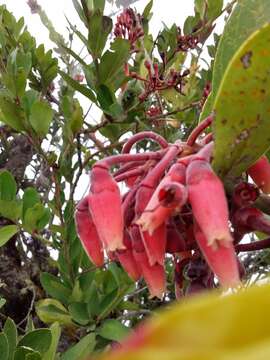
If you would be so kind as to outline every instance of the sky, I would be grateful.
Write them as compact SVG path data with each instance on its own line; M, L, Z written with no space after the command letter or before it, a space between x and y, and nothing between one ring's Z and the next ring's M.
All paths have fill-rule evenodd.
M181 25L186 17L193 14L193 0L154 0L153 12L154 16L151 22L152 29L157 30L159 28L162 21L169 25L175 22ZM72 0L38 0L38 2L46 12L48 16L55 26L56 30L61 33L65 33L67 24L65 16L70 20L72 24L80 24L77 14L74 9ZM39 43L48 43L48 35L46 30L42 31L39 18L37 15L32 15L28 6L26 0L0 0L0 4L6 4L8 9L17 17L23 16L30 32L37 38ZM140 0L133 5L140 11L145 7L149 0ZM107 12L110 13L112 9L110 6L107 6Z

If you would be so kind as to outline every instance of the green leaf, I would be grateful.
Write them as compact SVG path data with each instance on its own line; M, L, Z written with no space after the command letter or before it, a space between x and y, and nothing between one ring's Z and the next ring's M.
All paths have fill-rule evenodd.
M18 220L21 216L22 212L22 201L20 200L10 200L12 201L4 200L0 200L0 212L1 216L2 216L13 221L14 221Z
M3 200L13 200L16 198L17 186L16 182L13 176L9 171L5 170L0 172L0 199Z
M28 347L22 346L16 349L14 356L14 360L41 360L41 356L39 352L35 351Z
M95 334L92 333L87 335L83 338L75 345L69 349L61 356L61 360L83 360L92 353L95 347L96 342L95 338Z
M226 25L218 46L214 64L211 96L207 100L199 119L204 119L212 110L224 73L234 54L248 37L255 31L268 22L270 17L270 8L268 0L241 0L243 1L238 1ZM216 0L212 1L216 3Z
M13 320L9 318L5 322L3 330L7 338L9 347L9 355L8 360L13 360L14 352L16 347L17 341L17 329L15 324ZM1 350L1 346L0 348Z
M99 67L100 77L100 82L109 86L117 83L117 88L119 79L118 77L124 76L123 67L128 58L129 54L130 45L128 41L123 39L117 38L111 45L110 50L106 51L102 57L100 63Z
M46 136L49 130L50 125L53 118L53 111L49 104L41 101L37 101L32 105L29 120L33 128L39 136Z
M93 1L95 11L96 10L98 10L103 13L105 5L105 0L90 0Z
M24 114L21 108L12 100L8 97L2 94L0 96L0 121L6 124L14 129L19 132L25 130L25 119Z
M148 19L150 15L151 9L152 11L153 4L153 0L150 0L149 2L144 9L143 14L142 13L143 18Z
M83 12L83 10L78 1L79 0L72 0L73 4L74 7L81 20L83 21L86 26L87 26L87 22Z
M53 275L49 273L42 273L40 277L41 285L50 296L58 300L64 304L67 304L71 295L71 289L67 288L60 280L60 279Z
M216 19L221 13L223 8L223 0L207 0L207 19L211 21L212 20Z
M1 360L8 360L9 358L9 345L7 337L5 333L1 332L0 335L0 344L1 356Z
M270 330L269 326L270 312L268 308L270 293L270 284L240 289L237 293L225 296L215 292L193 297L188 300L176 303L168 310L162 312L144 323L144 327L126 344L119 351L115 351L103 356L102 360L143 360L147 359L192 360L265 360L270 358ZM130 344L137 344L134 346L127 346Z
M32 349L43 354L44 353L48 350L51 344L52 340L52 335L50 330L48 329L37 329L23 336L18 343L18 347L22 346L31 348Z
M40 203L40 196L36 189L31 187L29 187L24 191L23 200L23 217L24 217L27 210L31 208L35 205Z
M40 353L36 352L32 352L34 353L30 353L26 355L25 359L28 360L40 360L42 359Z
M44 299L37 302L35 307L38 316L44 323L48 323L59 322L59 324L68 325L74 324L73 323L70 315L64 306L58 301L54 299Z
M112 29L112 22L111 18L102 15L100 11L95 11L95 13L90 17L89 26L88 45L92 55L94 59L99 58L101 55L106 43L108 35L109 35Z
M79 92L85 96L93 102L96 102L96 98L94 93L90 89L83 85L79 84L80 83L76 81L67 74L59 70L59 73L68 85L73 89Z
M61 333L61 329L59 325L59 323L55 322L57 323L52 324L50 328L50 329L52 336L52 341L50 347L47 352L43 355L42 360L55 360L55 357Z
M205 15L207 7L207 0L195 0L194 5L195 3L195 13L198 13L199 14L201 19L204 20Z
M6 300L5 299L0 297L0 308L4 306L6 302Z
M120 303L122 299L119 299L118 289L112 290L109 294L104 297L100 303L98 318L101 319L105 318L114 308L115 307Z
M269 134L270 130L269 113L270 91L270 80L269 76L270 60L269 42L270 34L270 25L267 25L254 33L242 46L235 55L227 69L220 87L214 106L215 115L214 130L215 144L213 166L216 172L221 176L231 177L240 175L243 172L259 158L270 147L270 138Z
M114 319L109 319L104 321L100 327L96 332L98 334L104 338L111 340L120 342L125 337L130 333L130 329L124 325L120 322Z
M19 230L19 228L15 225L7 225L0 228L0 247L6 244Z
M76 60L83 66L87 66L87 63L77 54L71 49L67 47L62 45L62 46L69 55L70 55Z
M37 203L31 208L27 209L23 221L23 225L26 230L30 233L34 231L41 230L47 225L50 219L50 211L49 209L44 207L42 203Z
M88 312L87 305L86 303L80 302L72 302L69 306L68 308L71 315L74 320L75 321L79 324L81 325L85 325L89 323L90 319Z
M25 111L26 115L28 118L30 117L31 109L33 105L37 100L39 95L37 91L33 90L28 90L24 95L22 98L22 104Z

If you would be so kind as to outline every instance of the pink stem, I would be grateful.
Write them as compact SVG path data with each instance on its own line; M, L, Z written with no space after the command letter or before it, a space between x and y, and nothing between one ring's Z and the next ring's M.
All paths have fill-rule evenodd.
M124 165L116 171L114 172L113 176L116 177L119 175L124 173L129 170L133 169L133 168L144 164L144 161L139 161L135 162L135 161L131 163L128 163Z
M198 137L213 121L213 115L211 115L209 116L201 122L198 125L191 133L188 138L186 144L190 146L193 146L195 143Z
M207 144L213 140L213 133L211 133L213 132L209 133L202 139L201 143L202 145L206 145Z
M124 145L122 150L122 154L126 154L129 153L133 145L138 142L145 139L151 139L158 143L161 147L162 148L167 148L168 146L168 142L161 136L160 135L150 131L146 131L136 134L129 139L127 141Z
M165 171L166 169L181 150L178 145L171 145L162 159L148 174L145 178L141 183L142 186L145 186L153 188L157 185L161 177Z
M162 151L133 154L121 154L107 157L95 163L93 167L100 167L108 169L110 167L117 164L135 161L141 161L156 160L160 160L166 152L166 150L160 150Z
M235 245L235 248L236 252L245 252L259 250L265 249L270 247L270 238L266 238L266 239L245 244L239 244Z
M120 182L125 180L129 178L130 177L142 175L145 171L145 169L141 167L142 168L137 168L127 171L126 172L119 175L115 177L114 176L115 181Z

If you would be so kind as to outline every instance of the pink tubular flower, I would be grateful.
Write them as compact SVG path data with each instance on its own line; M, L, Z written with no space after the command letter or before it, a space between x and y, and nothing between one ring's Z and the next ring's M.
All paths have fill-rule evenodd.
M228 221L229 217L227 202L223 185L221 181L213 171L209 163L204 160L193 160L187 168L187 184L189 201L192 207L193 214L207 240L208 246L218 247L221 245L230 247L233 240L230 233Z
M163 265L165 256L166 240L166 231L165 224L163 224L156 229L152 234L145 232L140 228L142 238L149 261L150 264L153 265L156 263ZM153 189L143 186L138 191L136 195L136 204L135 209L136 215L140 215L144 210L151 197L153 193Z
M172 182L169 176L166 176L161 182L154 193L137 223L141 226L143 231L148 231L151 236L156 228L157 229L161 224L164 224L174 211L180 211L181 207L184 205L187 200L187 192L185 187L181 184L176 182Z
M121 205L121 196L117 184L110 174L108 168L99 166L94 166L91 172L91 182L90 193L88 198L90 211L98 232L99 236L107 251L114 251L118 249L124 249L125 247L123 243L123 230L124 226Z
M247 172L250 177L252 178L255 183L264 193L269 194L270 192L270 164L266 156L264 155L254 164L249 168Z
M218 243L218 247L214 250L212 246L209 246L208 242L204 234L196 223L194 226L194 231L197 242L209 266L214 273L218 278L222 286L227 287L237 287L240 283L239 271L238 264L233 245L231 242L227 243L225 247L222 243Z
M141 231L142 238L144 243L149 262L150 265L153 265L157 263L163 266L165 257L166 245L166 226L165 224L161 224L158 228L157 227L151 235L146 231L146 232Z
M104 255L101 242L90 214L88 207L88 197L81 200L77 207L75 214L75 221L78 235L85 250L90 259L95 265L99 267L103 266L104 262Z
M157 264L150 266L149 262L141 236L140 231L138 226L134 224L131 228L131 232L130 232L132 240L133 254L136 262L140 268L143 276L149 289L151 297L155 297L162 298L164 293L166 290L166 278L164 266Z
M141 273L140 269L135 260L133 255L131 239L129 234L127 230L125 230L124 235L124 245L126 246L126 250L118 250L116 251L117 257L123 267L130 277L135 281L139 280Z

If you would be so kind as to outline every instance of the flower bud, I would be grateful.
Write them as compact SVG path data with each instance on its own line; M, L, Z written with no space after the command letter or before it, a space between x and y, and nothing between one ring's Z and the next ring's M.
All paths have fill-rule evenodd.
M270 164L266 156L264 155L254 164L249 168L247 172L250 177L252 178L255 183L264 193L269 194L270 192Z
M104 262L104 255L101 242L98 235L97 231L90 214L88 207L88 197L85 197L79 204L75 213L75 221L78 235L85 250L90 259L95 265L99 267L103 266Z
M233 240L230 231L228 222L229 218L227 202L223 185L221 181L213 171L209 163L203 160L194 160L189 165L187 169L187 183L189 200L192 207L193 214L207 240L208 245L218 248L221 245L230 247Z
M90 193L88 197L89 204L89 208L99 236L107 251L114 251L118 249L124 249L125 247L123 243L123 219L121 205L121 198L119 189L116 182L109 173L107 168L98 166L94 166L91 172L91 182Z
M215 249L211 245L210 247L206 237L197 224L195 224L194 229L195 236L198 244L209 266L214 273L218 278L222 286L227 287L235 287L239 285L240 281L238 265L237 259L232 242L227 243L225 247L220 241Z

